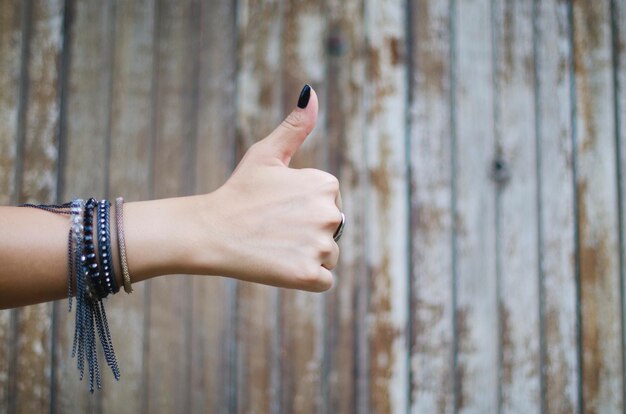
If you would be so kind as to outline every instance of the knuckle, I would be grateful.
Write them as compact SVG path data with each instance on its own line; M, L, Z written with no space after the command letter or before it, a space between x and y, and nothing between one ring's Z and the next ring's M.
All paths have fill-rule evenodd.
M309 266L304 266L301 270L296 276L299 285L306 289L311 289L313 288L321 283L319 270L317 265L307 265Z
M329 209L328 216L328 225L335 227L335 228L339 226L342 220L342 218L341 214L338 209L334 206L333 205L334 208Z
M340 225L341 221L341 213L334 204L330 205L328 202L322 203L320 202L316 209L319 220L319 224L324 231L331 229L336 229Z
M327 264L326 268L329 270L333 270L337 265L337 261L335 260L333 260L333 261Z
M339 192L340 188L339 180L333 175L329 173L323 172L322 173L322 180L324 187L327 191L333 195L335 195Z
M327 172L317 169L310 168L305 170L305 171L309 176L310 179L315 181L317 185L321 185L325 189L329 191L334 194L339 192L340 186L339 180L333 175Z
M316 287L316 292L323 292L329 290L333 285L333 280L332 276L329 271L328 275L330 276L327 278L320 278L320 282Z
M318 169L312 168L303 168L299 170L310 180L318 181L321 179L321 175L326 173Z
M322 292L331 288L334 281L329 268L324 269L320 264L312 262L310 265L303 266L300 272L297 273L296 278L296 284L299 289L314 292Z
M321 257L326 257L330 255L334 252L334 248L333 243L335 242L331 242L329 238L319 242L318 247L318 253L319 251Z
M327 173L326 175L327 175L328 184L333 190L338 192L340 187L340 184L338 178L331 174Z

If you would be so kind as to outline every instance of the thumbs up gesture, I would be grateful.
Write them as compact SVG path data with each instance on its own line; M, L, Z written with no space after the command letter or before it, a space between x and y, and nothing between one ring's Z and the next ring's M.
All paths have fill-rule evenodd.
M219 255L212 255L217 262L211 266L214 273L233 277L243 280L282 287L314 291L323 291L329 289L334 281L330 271L338 264L339 248L333 237L341 222L339 183L334 176L316 169L289 169L290 160L305 140L315 125L318 109L318 99L313 89L306 84L299 97L297 106L277 128L264 139L251 146L232 175L221 188L207 196L206 211L206 230L214 240L208 245L217 246Z

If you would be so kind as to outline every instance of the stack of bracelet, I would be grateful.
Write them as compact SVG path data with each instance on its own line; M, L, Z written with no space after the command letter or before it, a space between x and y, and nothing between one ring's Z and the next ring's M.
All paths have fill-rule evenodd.
M76 358L81 381L84 375L84 362L87 361L89 376L89 391L94 392L94 383L97 388L101 388L101 380L96 345L96 329L100 340L106 362L111 369L115 378L119 381L120 373L112 343L103 301L104 298L119 291L114 272L111 247L110 216L110 203L105 200L99 201L92 198L86 201L79 199L60 205L38 205L26 204L22 206L37 208L55 213L71 215L71 226L68 239L68 308L71 312L74 283L76 287L76 313L75 330L71 356ZM123 241L119 250L124 256L123 270L125 291L130 291L130 278L125 258ZM118 208L121 209L123 201L118 201ZM118 233L118 238L123 236L123 231ZM121 218L121 210L117 218ZM121 222L118 226L121 230Z

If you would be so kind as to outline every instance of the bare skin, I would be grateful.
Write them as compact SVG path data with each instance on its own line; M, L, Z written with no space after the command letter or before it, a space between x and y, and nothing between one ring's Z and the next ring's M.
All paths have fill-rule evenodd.
M305 109L296 108L276 130L249 149L232 175L222 187L210 194L124 204L124 228L128 262L133 283L161 275L176 274L220 275L280 287L323 292L333 285L332 271L339 258L339 249L332 236L341 221L339 184L335 177L317 169L289 169L289 162L315 125L318 103L316 93L312 90L310 100ZM0 309L62 299L67 295L67 238L69 222L68 217L30 208L0 207ZM112 251L117 252L115 228L112 224ZM120 264L115 260L116 274L121 285Z

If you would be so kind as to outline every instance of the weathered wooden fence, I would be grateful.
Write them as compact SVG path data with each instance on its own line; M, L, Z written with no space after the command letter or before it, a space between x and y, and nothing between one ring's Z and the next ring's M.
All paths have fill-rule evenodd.
M306 143L293 165L323 168L340 177L347 223L335 288L324 295L287 291L211 277L171 276L138 285L132 295L120 294L108 301L109 318L123 377L118 384L106 372L103 390L90 396L70 357L74 321L63 302L0 312L0 413L73 412L120 413L220 412L265 413L615 413L624 411L624 332L626 160L626 3L622 0L208 0L160 1L0 0L0 203L49 202L87 195L144 199L211 191L223 182L247 147L270 131L293 106L302 83L311 82L320 96L321 114L313 138Z

